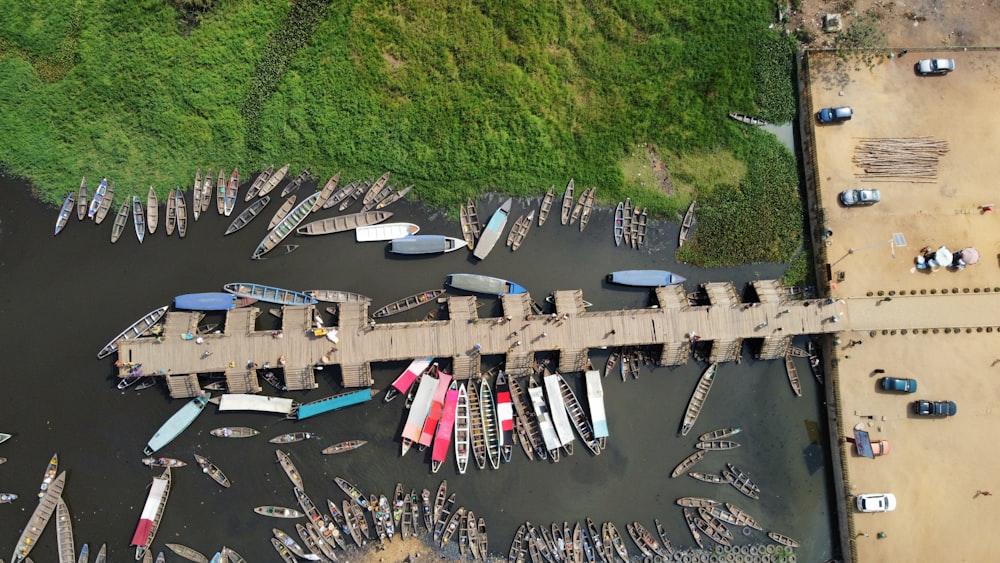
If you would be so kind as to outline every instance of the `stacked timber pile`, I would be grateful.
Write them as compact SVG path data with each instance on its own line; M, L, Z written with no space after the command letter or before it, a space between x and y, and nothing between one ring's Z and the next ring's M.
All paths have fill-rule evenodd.
M854 163L864 171L856 175L859 179L888 181L901 179L928 183L936 181L940 157L947 153L949 149L947 141L934 140L928 137L917 137L913 138L870 138L862 139L855 148Z

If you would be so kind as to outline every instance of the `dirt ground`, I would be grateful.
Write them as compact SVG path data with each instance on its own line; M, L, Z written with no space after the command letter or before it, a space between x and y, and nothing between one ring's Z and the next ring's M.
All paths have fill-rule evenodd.
M1000 27L995 24L1000 13L1000 0L904 0L896 1L874 0L803 0L800 13L790 15L786 29L802 28L811 32L817 39L815 46L830 46L833 40L821 30L823 16L828 13L841 13L845 24L849 24L854 14L874 8L880 16L880 26L886 33L889 46L899 48L972 45L983 46L1000 44Z
M832 273L846 276L831 293L843 299L845 313L877 310L883 322L889 315L899 331L890 335L854 329L865 316L847 317L837 348L844 435L860 424L873 438L891 441L891 454L873 460L857 456L849 444L842 445L850 483L848 494L893 492L899 507L891 513L863 514L852 510L858 561L988 561L1000 550L1000 540L991 534L1000 482L995 470L1000 462L1000 448L994 446L992 410L1000 406L1000 387L992 381L993 372L1000 372L1000 329L984 308L1000 305L1000 212L982 212L981 206L1000 198L994 185L1000 97L1000 51L919 51L917 47L975 43L996 45L1000 27L989 29L1000 9L992 2L926 2L894 3L891 32L893 51L912 50L906 56L882 60L872 68L847 69L844 80L821 76L833 66L811 65L818 73L811 90L813 108L852 105L856 117L845 124L815 127L818 177L827 229L833 231L827 250ZM856 177L860 170L852 164L853 150L861 137L924 137L947 141L950 151L941 158L936 181L924 183L903 180L876 182ZM982 261L961 271L926 272L914 269L914 260L922 246L975 247L981 252ZM942 420L913 416L910 405L914 399L955 400L959 414ZM855 187L880 188L883 201L871 207L846 209L837 202L839 191ZM954 57L957 71L945 77L918 77L912 67L919 57ZM878 389L879 369L891 376L916 378L919 391L912 395L889 394ZM916 26L901 15L906 11L927 15ZM948 320L936 329L913 331L940 318ZM878 302L879 291L896 295L891 300ZM906 246L892 243L895 234L901 234Z

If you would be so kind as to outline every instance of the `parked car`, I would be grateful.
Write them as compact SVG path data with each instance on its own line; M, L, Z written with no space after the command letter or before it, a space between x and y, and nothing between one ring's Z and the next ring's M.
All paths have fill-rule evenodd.
M889 440L881 440L870 441L871 448L874 456L881 456L888 455L891 450ZM863 455L860 443L856 443L856 450L858 455Z
M909 379L890 377L884 377L881 381L882 389L888 391L895 391L907 393L915 393L917 390L917 382L913 379Z
M886 512L895 510L896 506L896 497L891 493L878 493L876 494L861 494L857 495L856 500L858 510L862 512Z
M916 72L921 75L943 75L955 70L955 63L954 59L924 59L917 62L915 66Z
M918 400L913 403L914 413L919 416L954 416L957 412L957 406L955 402L951 401L936 401Z
M877 189L852 189L841 192L840 196L840 200L843 205L848 207L873 205L880 201L880 191Z
M871 442L872 449L873 453L876 457L881 456L887 455L891 452L890 444L888 440L877 440Z
M835 107L821 109L816 115L817 121L824 124L829 123L836 123L850 120L853 116L853 111L851 107L844 106L844 107Z

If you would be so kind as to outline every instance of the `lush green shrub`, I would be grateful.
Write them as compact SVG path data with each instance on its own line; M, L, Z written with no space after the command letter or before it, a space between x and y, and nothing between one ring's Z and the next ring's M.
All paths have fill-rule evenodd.
M579 187L597 186L599 200L612 203L627 196L659 215L673 218L694 196L703 201L698 232L684 256L702 264L785 259L797 248L801 222L791 156L769 136L725 119L727 112L752 110L779 122L794 115L791 42L767 27L775 14L770 0L728 2L629 0L616 1L506 0L495 2L408 0L389 4L362 0L334 9L321 0L186 0L98 3L57 0L40 9L30 0L12 0L0 20L0 111L0 159L12 172L32 179L47 199L55 203L84 176L115 178L119 194L187 185L198 167L254 169L290 161L294 169L310 166L320 178L341 170L346 178L369 177L391 169L395 182L416 184L413 194L431 206L453 208L466 198L490 189L516 195L538 194L573 177ZM678 195L627 182L621 167L631 148L643 142L655 147L667 168L692 179ZM704 180L714 176L688 173L703 154L729 154L746 164L746 177L729 181ZM753 250L748 253L735 246L737 239Z

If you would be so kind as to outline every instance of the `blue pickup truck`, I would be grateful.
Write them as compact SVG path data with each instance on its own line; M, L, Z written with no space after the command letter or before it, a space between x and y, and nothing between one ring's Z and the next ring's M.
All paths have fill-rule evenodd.
M933 416L937 417L954 416L957 412L957 406L955 402L951 401L936 401L918 400L913 403L914 413L919 416Z

